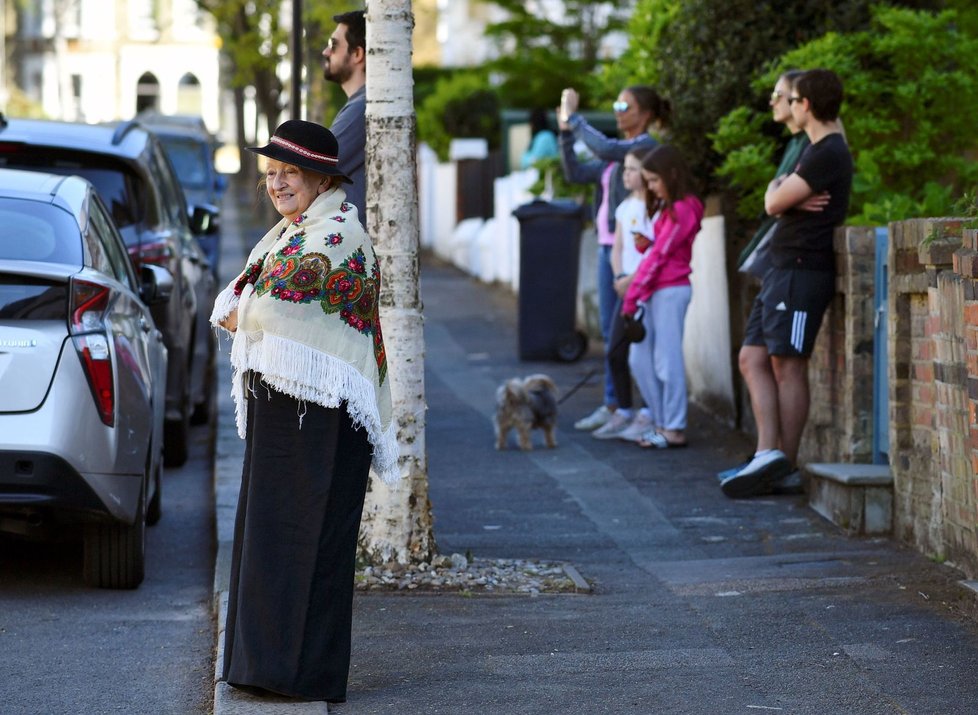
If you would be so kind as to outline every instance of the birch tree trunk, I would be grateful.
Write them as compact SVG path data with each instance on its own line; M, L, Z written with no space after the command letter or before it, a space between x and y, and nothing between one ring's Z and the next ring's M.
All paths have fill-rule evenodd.
M434 551L431 512L428 491L425 437L424 346L419 288L419 221L416 158L416 123L413 105L413 78L411 61L413 20L410 0L369 0L366 12L367 39L366 88L366 224L379 260L382 279L380 308L400 449L401 483L393 489L372 476L368 490L359 542L360 556L373 563L429 561Z

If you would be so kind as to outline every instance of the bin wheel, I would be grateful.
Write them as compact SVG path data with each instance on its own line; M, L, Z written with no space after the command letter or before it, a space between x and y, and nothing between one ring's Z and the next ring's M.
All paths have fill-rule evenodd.
M586 352L588 344L587 336L582 331L576 331L564 335L557 341L556 348L556 355L559 360L565 362L574 362L581 358Z

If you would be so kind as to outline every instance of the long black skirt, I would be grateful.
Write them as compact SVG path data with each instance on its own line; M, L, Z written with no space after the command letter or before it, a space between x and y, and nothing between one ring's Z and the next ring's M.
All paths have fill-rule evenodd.
M250 374L247 404L247 440L235 526L225 640L223 678L231 685L260 689L307 700L345 700L349 672L356 545L372 452L365 430L354 427L344 404L332 409L294 399L265 386L258 375Z

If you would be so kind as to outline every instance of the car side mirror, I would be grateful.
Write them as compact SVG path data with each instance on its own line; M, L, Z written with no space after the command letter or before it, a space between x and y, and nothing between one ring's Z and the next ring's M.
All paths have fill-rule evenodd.
M143 264L141 270L140 298L147 305L164 303L170 299L174 284L172 275L165 267L148 264Z
M213 205L207 204L194 206L190 218L192 232L196 235L207 235L216 233L218 229L217 217L219 213L219 209Z

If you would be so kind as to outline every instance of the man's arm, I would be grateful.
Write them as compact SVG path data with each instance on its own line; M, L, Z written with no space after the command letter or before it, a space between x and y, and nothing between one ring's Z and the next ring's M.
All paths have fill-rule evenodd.
M792 208L801 204L812 195L813 191L809 184L796 172L782 179L775 179L769 185L765 195L765 209L768 215L779 215Z
M365 102L362 95L358 100L345 104L336 115L330 129L336 138L340 149L340 156L339 169L348 176L356 172L356 170L363 167L365 160L365 141L366 137L365 116Z

